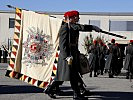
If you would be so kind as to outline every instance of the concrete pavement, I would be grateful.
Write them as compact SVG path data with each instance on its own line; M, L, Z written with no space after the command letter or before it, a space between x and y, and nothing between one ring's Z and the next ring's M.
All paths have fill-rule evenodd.
M0 63L0 67L2 67L7 68L8 64L9 63Z
M108 78L107 74L105 74L102 76L94 77L90 78L89 75L89 74L84 75L83 78L84 81L87 86L86 88L95 93L91 96L88 96L88 100L133 100L133 82L128 81L130 80L125 79L125 70L124 72L123 70L121 75L114 78ZM6 64L2 64L2 65L6 65L1 67L1 63L0 65L0 100L52 100L50 97L43 93L43 89L38 88L34 86L30 85L29 84L16 79L9 78L5 76L7 66ZM61 88L65 93L61 96L57 96L57 99L54 100L72 100L72 91L69 82L64 82L64 83L61 87Z

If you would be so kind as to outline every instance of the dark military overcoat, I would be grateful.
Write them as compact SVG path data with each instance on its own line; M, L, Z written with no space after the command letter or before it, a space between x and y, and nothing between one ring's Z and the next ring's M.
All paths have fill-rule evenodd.
M130 45L126 47L125 52L126 56L125 57L124 69L127 70L128 70L132 71L133 74L133 46L133 45Z
M109 55L106 61L105 65L105 69L108 69L113 68L111 69L116 70L118 65L118 60L119 50L117 46L114 45L116 44L111 44L109 48Z
M60 51L57 68L56 80L59 81L70 81L70 68L73 71L79 71L79 67L80 63L79 56L80 53L78 49L78 43L79 35L79 31L92 31L92 25L87 25L75 24L71 24L70 22L70 28L68 27L68 23L65 23L63 22L59 32L59 45ZM73 61L71 66L68 66L66 59L66 58L70 56L71 54L73 57Z
M105 58L104 60L106 53L106 46L105 45L101 46L100 44L99 49L100 47L99 60L99 66L100 70L104 70L105 64Z
M89 47L88 53L90 53L89 60L89 65L91 69L91 71L95 70L95 71L99 69L99 61L98 63L100 49L98 46L92 45Z

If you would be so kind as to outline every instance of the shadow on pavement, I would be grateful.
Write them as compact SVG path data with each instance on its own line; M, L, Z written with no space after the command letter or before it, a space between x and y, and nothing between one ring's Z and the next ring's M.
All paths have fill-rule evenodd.
M118 92L114 91L116 92L112 91L92 91L93 95L89 96L85 96L88 97L89 100L133 100L133 92ZM4 85L0 85L0 94L13 94L28 93L43 93L44 89L39 88L34 86L25 85L21 86L17 85L19 86ZM66 86L64 87L65 86L61 87L61 90L65 91L60 95L56 97L58 98L56 99L60 99L60 100L64 98L72 98L73 94L73 92L70 86ZM91 88L88 88L86 89L93 90L93 88L89 89Z
M93 90L97 88L98 87L87 87L86 89L91 91L92 90L94 91L90 92L93 94L90 96L89 95L91 94L87 94L86 97L88 97L89 100L133 100L133 92L123 92L109 91L95 91ZM65 86L61 87L61 90L65 91L59 96L56 98L58 99L69 98L67 97L72 98L73 94L73 92L70 86L66 86L64 87Z
M91 98L89 99L93 98L93 100L129 100L133 100L133 92L113 92L103 91L105 92L101 91L103 92L97 91L99 92L95 92L94 95L93 95L87 98ZM94 99L94 98L95 98L96 99Z
M60 90L72 90L71 87L71 86L62 85L60 88L62 89ZM86 90L93 90L99 88L98 86L88 86L84 88L86 88Z
M94 94L90 96L85 96L89 99L87 100L133 100L133 93L129 92L103 92L97 91L99 92L91 92ZM69 91L65 92L61 95L56 98L62 100L64 98L72 98L73 94L73 92L72 91Z
M22 86L18 85L20 86L6 85L0 85L0 94L13 94L26 93L42 93L44 89L38 88L34 86L24 85Z

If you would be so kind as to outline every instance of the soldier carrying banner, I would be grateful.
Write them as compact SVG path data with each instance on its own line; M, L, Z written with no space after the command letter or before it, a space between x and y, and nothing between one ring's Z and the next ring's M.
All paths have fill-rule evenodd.
M87 91L83 86L83 82L79 74L80 70L79 72L79 57L80 53L78 49L78 45L79 31L89 31L96 30L94 31L99 32L102 30L99 27L91 25L82 25L77 23L79 20L79 12L77 11L69 11L64 14L65 19L64 22L63 22L59 32L59 43L60 51L58 63L57 72L56 78L54 83L53 84L57 83L59 81L70 81L71 86L74 92L73 100L74 99L78 100L81 99L86 99L83 94L80 93L81 88L85 90L83 91ZM52 93L54 87L55 86L51 85L52 89L51 87L47 92L50 97L55 98L54 93ZM72 59L72 61L71 65L68 64L70 63L67 63L71 61Z

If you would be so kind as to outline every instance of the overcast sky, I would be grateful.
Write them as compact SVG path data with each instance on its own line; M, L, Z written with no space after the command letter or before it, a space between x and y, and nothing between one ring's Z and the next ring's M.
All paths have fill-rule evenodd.
M0 10L11 10L13 9L9 9L6 5L11 5L16 7L23 8L28 10L39 11L58 12L64 12L70 10L78 10L80 12L133 12L133 0L0 0Z

